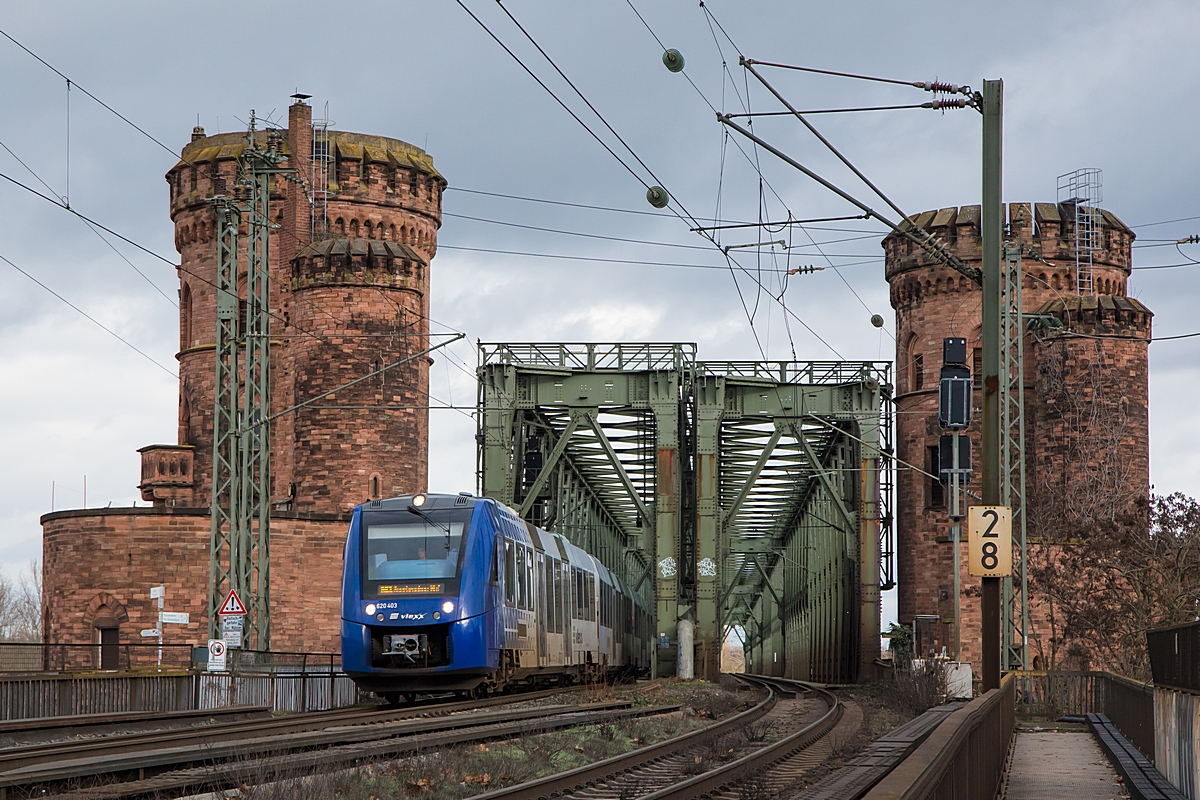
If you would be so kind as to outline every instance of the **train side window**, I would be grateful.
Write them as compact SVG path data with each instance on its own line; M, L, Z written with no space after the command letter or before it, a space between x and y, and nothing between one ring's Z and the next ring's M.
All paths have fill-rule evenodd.
M572 619L571 606L571 601L570 566L565 563L562 569L561 578L563 601L563 620L565 633L570 633L572 629L570 620Z
M515 543L508 539L504 539L505 557L505 604L511 607L516 607L517 591L518 587L517 584L515 558Z
M586 597L584 587L584 574L582 570L576 572L575 590L576 588L576 601L577 617L582 620L586 620L587 614Z
M526 568L526 549L522 544L517 544L517 555L516 566L518 573L518 600L517 607L523 609L527 607L528 599L528 578Z
M561 570L559 561L554 560L552 570L553 601L554 611L554 633L562 633L563 627Z
M595 576L591 573L586 573L585 584L586 597L588 610L588 621L596 621L595 594Z
M494 550L489 579L491 585L500 585L500 565L503 560L503 540L498 535L494 541Z
M546 557L540 553L538 555L538 568L535 572L538 579L538 613L539 617L542 621L542 625L546 625L548 610L546 607Z
M534 551L528 547L526 554L526 562L527 584L529 588L529 593L527 596L527 610L533 610L535 607L534 602L535 568Z

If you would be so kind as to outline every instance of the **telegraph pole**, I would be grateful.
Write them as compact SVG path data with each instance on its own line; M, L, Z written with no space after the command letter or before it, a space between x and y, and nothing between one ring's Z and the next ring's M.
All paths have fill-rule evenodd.
M983 394L981 450L982 505L997 506L1001 504L1001 475L1002 471L1000 390L1001 370L1001 328L1000 309L1003 212L1002 197L1002 150L1003 80L992 80L983 83L983 121L982 228L982 362ZM981 594L982 626L982 691L999 688L1001 647L1001 577L983 577Z

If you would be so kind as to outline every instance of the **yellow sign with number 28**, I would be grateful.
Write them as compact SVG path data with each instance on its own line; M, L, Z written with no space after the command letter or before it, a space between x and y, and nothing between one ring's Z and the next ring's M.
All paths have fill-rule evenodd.
M969 575L981 577L1002 577L1012 575L1012 529L1011 508L1004 506L971 506L968 513Z

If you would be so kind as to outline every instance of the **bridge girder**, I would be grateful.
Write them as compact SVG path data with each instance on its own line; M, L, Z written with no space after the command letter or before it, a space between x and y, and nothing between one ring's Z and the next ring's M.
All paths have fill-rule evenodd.
M830 680L855 680L865 659L878 651L878 597L881 554L890 559L890 482L886 477L891 421L881 410L890 397L889 364L872 362L698 362L691 344L481 344L479 403L479 491L517 508L523 517L563 534L592 553L654 603L657 631L669 644L658 648L658 674L673 674L678 620L694 621L697 675L716 677L722 640L735 625L746 641L748 662L765 671Z

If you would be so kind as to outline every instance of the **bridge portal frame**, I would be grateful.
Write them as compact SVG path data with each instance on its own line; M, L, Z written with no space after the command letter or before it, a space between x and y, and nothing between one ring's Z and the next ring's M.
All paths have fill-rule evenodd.
M698 362L694 343L609 344L479 344L478 491L514 507L523 518L564 535L588 550L654 604L657 632L666 644L656 648L655 675L675 674L680 619L695 624L696 676L716 679L722 641L735 626L743 631L749 663L771 672L764 653L783 654L782 674L852 682L879 653L879 590L892 584L890 362Z

